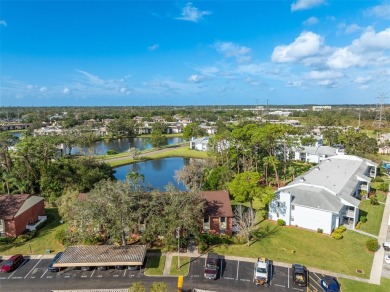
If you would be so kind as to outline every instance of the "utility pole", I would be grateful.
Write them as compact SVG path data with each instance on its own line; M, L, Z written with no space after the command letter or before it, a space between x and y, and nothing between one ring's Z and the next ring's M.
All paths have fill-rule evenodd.
M375 119L373 123L373 127L377 129L386 127L387 125L387 120L386 122L384 103L385 105L385 99L389 97L385 97L384 94L382 94L378 97L377 97L379 101L378 102L376 110L377 111Z
M176 237L178 240L178 255L177 268L179 271L180 267L180 227L178 227L176 231L177 232Z

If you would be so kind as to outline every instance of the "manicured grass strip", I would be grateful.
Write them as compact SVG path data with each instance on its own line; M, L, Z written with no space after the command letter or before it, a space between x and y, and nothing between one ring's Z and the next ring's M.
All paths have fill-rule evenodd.
M164 256L153 256L147 258L146 269L145 274L149 276L159 275L163 275L164 268L165 264L166 257Z
M180 268L178 271L177 266L178 262L178 258L177 256L173 256L172 259L172 261L170 269L170 274L172 275L185 276L187 275L189 271L189 267L190 257L184 257L180 256Z
M260 256L264 256L272 260L291 263L300 263L307 266L365 278L369 278L374 254L366 250L365 243L370 237L348 230L343 233L344 238L340 240L336 240L327 235L309 231L295 227L279 227L273 222L267 220L258 225L264 229L268 225L268 235L258 241L252 243L249 247L244 244L234 244L227 246L222 246L214 247L214 251L222 255L249 257L255 258ZM357 268L363 270L364 274L360 274L356 272Z
M55 239L55 235L57 231L63 228L67 228L66 224L61 224L59 221L59 217L57 208L46 208L45 211L48 217L46 225L41 229L37 233L34 238L26 242L17 244L4 245L0 245L0 254L6 255L10 255L20 253L24 255L35 254L45 254L45 251L50 249L52 253L56 253L65 249L66 248Z
M360 212L359 216L365 216L367 217L367 221L361 225L360 230L374 235L379 235L380 227L384 210L385 205L383 204L375 205L371 205L370 200L362 200L359 206Z
M381 284L379 285L370 284L352 280L348 279L340 278L338 280L341 286L342 291L345 292L354 292L358 291L373 292L385 292L389 291L390 283L390 279L385 278L381 278Z

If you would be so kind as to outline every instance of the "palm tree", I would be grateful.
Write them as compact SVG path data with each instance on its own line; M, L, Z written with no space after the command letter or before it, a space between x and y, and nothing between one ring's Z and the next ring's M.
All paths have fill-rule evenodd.
M134 191L139 189L142 185L144 182L144 175L139 173L135 171L133 171L126 174L126 179L129 181L131 189Z

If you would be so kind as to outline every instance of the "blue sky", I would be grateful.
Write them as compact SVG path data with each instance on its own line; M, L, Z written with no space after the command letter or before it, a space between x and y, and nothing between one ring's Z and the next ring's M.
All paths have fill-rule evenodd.
M325 0L179 1L160 0L98 1L35 1L1 0L0 5L0 95L0 106L46 106L65 105L69 106L108 105L188 105L265 104L268 98L270 104L319 104L374 103L380 94L390 95L390 1L358 0Z

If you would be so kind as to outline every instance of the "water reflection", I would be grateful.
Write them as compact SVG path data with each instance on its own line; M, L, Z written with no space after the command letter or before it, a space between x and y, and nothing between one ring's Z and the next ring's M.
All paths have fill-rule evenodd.
M184 165L189 164L190 160L189 158L174 157L172 158L167 158L147 161L135 163L115 168L116 171L115 176L118 180L125 180L128 173L135 171L140 174L144 175L145 181L145 185L149 185L155 189L164 190L168 183L172 183L176 187L181 190L186 190L186 187L182 184L177 183L174 177L176 171L182 169Z

